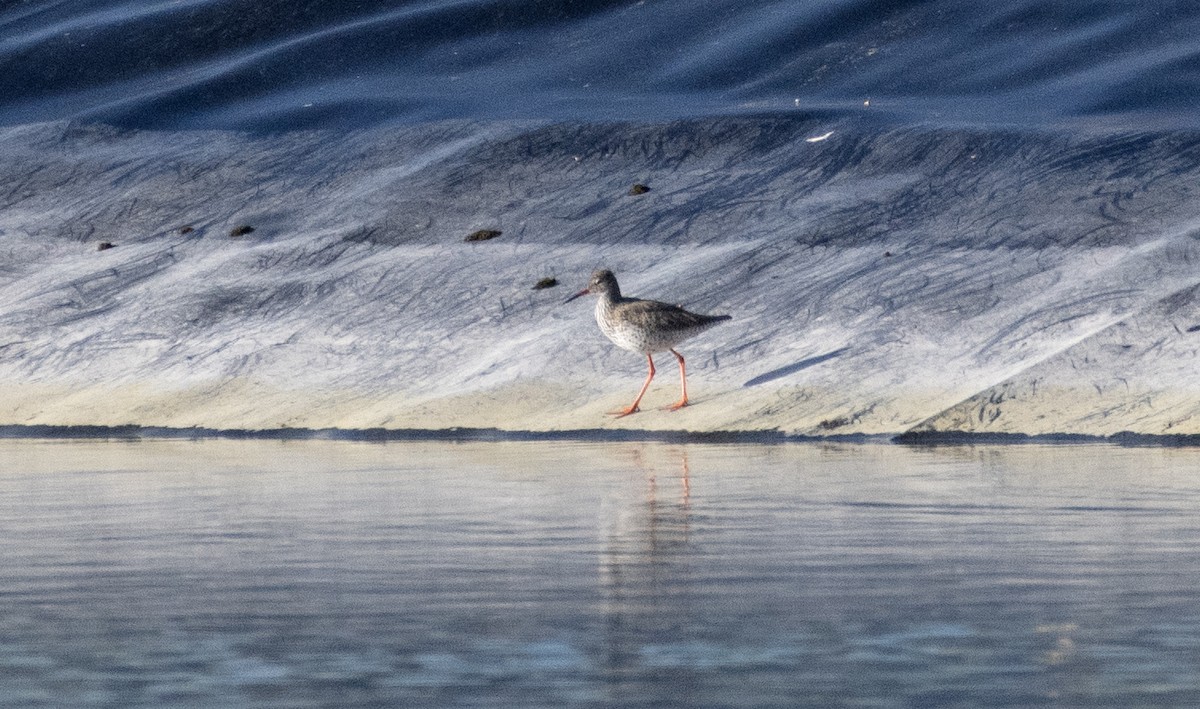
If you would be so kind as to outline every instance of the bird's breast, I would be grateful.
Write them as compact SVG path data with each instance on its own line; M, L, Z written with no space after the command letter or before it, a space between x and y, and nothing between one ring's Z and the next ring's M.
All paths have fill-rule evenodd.
M652 351L645 332L634 324L618 316L614 308L606 307L605 301L601 300L595 310L595 318L603 334L611 341L619 347L637 353L647 354Z

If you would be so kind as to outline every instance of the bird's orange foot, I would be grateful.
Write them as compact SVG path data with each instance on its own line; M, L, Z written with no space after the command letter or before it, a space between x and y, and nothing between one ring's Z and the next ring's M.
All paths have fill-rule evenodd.
M609 415L619 418L638 412L640 410L637 405L633 405L623 409L608 412Z
M664 408L663 410L670 411L675 411L684 407L689 404L688 400L684 398L670 406Z

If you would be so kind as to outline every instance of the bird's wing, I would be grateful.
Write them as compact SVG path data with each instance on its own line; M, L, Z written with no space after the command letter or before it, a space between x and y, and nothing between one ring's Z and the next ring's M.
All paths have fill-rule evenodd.
M617 306L621 317L632 322L660 327L666 329L685 329L702 326L712 321L712 316L700 315L686 310L679 306L652 300L630 300Z

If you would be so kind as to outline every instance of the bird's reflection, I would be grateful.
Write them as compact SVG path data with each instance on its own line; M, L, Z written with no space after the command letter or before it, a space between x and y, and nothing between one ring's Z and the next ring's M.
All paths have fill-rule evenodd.
M693 553L692 526L691 470L685 447L638 446L628 449L629 470L643 480L641 499L630 499L613 521L599 568L605 620L605 675L614 699L619 700L630 692L639 691L638 682L646 680L645 655L648 647L678 636L701 620L692 613L699 592L690 559ZM689 669L663 669L675 675L673 686L687 694Z
M679 491L678 496L677 508L685 512L690 508L690 468L686 449L679 449L671 453L678 453L679 465L677 478ZM654 466L642 463L648 483L647 494L647 504L652 513L659 506L658 473ZM686 533L687 517L684 513L682 520ZM649 517L654 518L653 513ZM665 494L669 494L669 490Z

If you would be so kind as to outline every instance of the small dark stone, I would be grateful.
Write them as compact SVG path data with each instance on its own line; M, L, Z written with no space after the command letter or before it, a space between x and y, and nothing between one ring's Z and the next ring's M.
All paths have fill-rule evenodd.
M1190 327L1185 331L1189 333L1200 331L1200 324L1196 325L1194 325Z
M241 225L236 227L230 231L230 237L240 237L252 233L256 229L249 225Z
M181 235L185 235L193 232L195 228L189 225L179 228L178 233Z
M106 242L100 242L97 246L97 251L104 251L115 247L116 245L113 243L105 241Z
M639 183L635 183L630 189L628 193L631 196L636 196L644 194L650 191L649 187L643 184Z
M479 230L467 236L465 241L469 242L486 241L500 236L502 232L497 230L493 230L483 229L484 230Z
M539 280L533 287L534 290L540 290L558 286L558 281L554 277L546 277Z
M885 251L883 255L885 256L883 257L889 258L893 256L892 252L889 251Z

